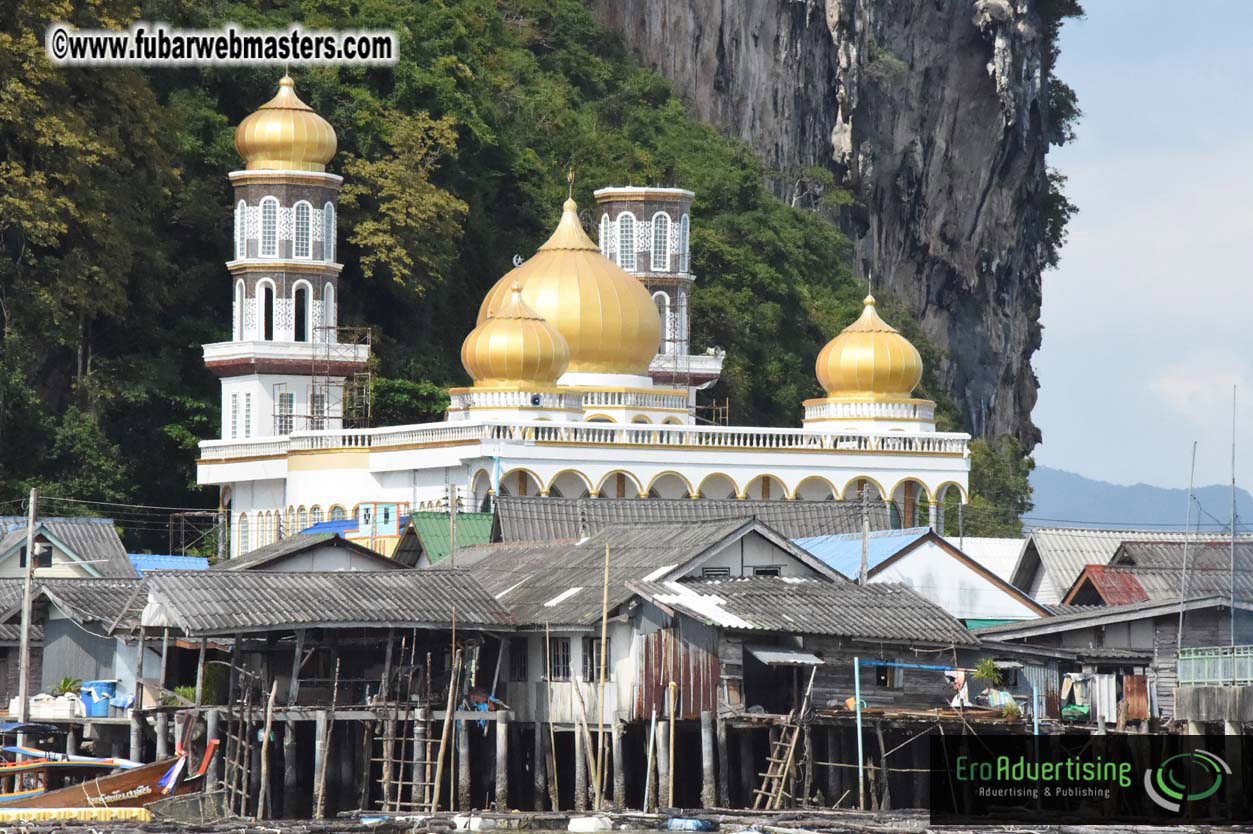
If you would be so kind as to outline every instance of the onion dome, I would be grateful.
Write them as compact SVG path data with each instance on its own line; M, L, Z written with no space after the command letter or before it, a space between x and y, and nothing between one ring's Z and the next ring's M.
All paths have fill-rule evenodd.
M552 385L566 371L570 356L569 347L560 332L526 304L520 286L514 283L505 304L477 326L464 340L461 351L462 364L478 386L541 387Z
M583 230L574 199L566 199L558 227L535 255L502 277L486 295L477 318L481 326L493 312L506 304L511 285L517 283L527 304L556 328L569 344L569 371L647 376L649 364L658 351L660 338L660 316L645 285L604 256Z
M236 131L235 142L237 151L245 161L247 170L291 170L323 172L337 149L336 135L331 125L296 96L293 79L285 75L280 81L277 95L243 120Z
M923 369L921 357L917 349L895 329L882 320L876 312L874 296L868 295L864 300L864 310L859 318L823 347L816 360L816 376L829 397L887 399L907 398L920 381Z

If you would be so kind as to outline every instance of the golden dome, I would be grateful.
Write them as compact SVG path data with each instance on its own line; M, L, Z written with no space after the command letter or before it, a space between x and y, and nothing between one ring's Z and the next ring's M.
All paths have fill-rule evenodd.
M269 169L276 170L325 171L326 164L333 156L337 147L336 135L331 125L296 96L293 79L285 75L280 81L277 95L243 120L236 130L235 142L238 153L245 161L247 170Z
M882 320L876 312L874 296L865 297L863 313L858 319L823 347L816 360L816 376L829 397L867 397L877 399L907 398L921 379L923 368L921 357L917 349L895 329Z
M570 357L569 347L560 332L532 310L523 300L521 288L515 283L505 304L472 330L463 343L461 353L462 364L478 386L547 386L553 384L566 371Z
M577 216L577 205L573 199L566 199L557 229L531 258L502 277L486 295L477 317L480 325L506 301L511 286L517 282L528 305L557 329L569 344L569 371L647 376L649 364L658 351L661 327L659 314L645 285L600 253L600 248L587 237Z

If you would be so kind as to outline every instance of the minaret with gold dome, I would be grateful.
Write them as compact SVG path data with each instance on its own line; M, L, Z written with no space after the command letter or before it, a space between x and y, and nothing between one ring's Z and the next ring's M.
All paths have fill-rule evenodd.
M860 317L824 346L818 354L815 365L817 379L827 397L805 401L805 427L829 426L833 428L890 431L934 431L934 402L911 396L921 379L923 368L921 357L916 347L878 315L874 295L867 295Z
M325 170L338 146L333 127L298 97L292 77L282 77L276 95L243 120L236 130L235 145L245 167L228 175L235 192L231 258L226 262L231 278L232 324L230 341L203 346L206 365L222 379L222 439L238 439L287 435L295 431L341 427L344 378L363 369L369 353L366 345L338 345L337 328L340 265L336 256L336 209L342 178Z

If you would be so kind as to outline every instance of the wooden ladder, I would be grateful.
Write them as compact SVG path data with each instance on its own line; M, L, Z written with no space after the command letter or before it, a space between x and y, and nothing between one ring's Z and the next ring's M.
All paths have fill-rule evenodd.
M794 766L797 743L801 735L800 719L807 713L817 669L816 665L812 670L801 708L788 713L778 739L772 742L767 761L767 771L758 774L762 779L761 787L754 790L754 809L776 810L782 808L783 798L792 798L785 789Z

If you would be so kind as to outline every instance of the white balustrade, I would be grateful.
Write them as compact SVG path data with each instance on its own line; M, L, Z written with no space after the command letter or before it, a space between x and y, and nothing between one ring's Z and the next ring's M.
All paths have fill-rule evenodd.
M824 419L887 419L921 421L932 421L934 417L934 408L931 404L888 402L824 402L806 407L805 416L807 420Z

